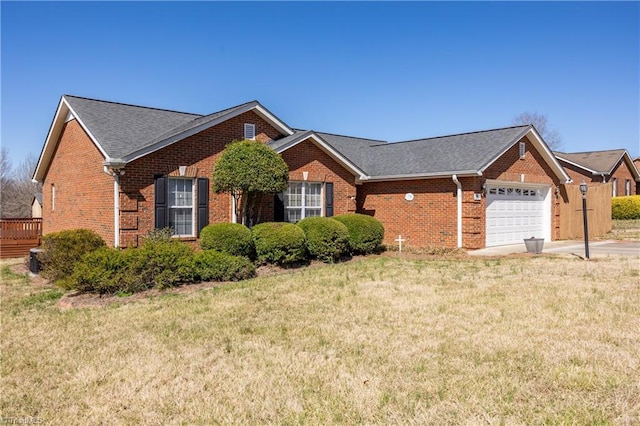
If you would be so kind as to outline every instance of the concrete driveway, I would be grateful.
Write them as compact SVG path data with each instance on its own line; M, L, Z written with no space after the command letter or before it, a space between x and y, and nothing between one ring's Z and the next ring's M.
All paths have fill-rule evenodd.
M617 256L640 257L640 242L636 242L607 240L590 242L589 247L590 257ZM561 241L545 242L542 254L560 253L573 254L581 257L585 257L585 249L583 241L571 240L573 241ZM478 250L468 251L468 255L479 256L496 256L521 253L526 253L526 249L524 243L519 244L487 248Z

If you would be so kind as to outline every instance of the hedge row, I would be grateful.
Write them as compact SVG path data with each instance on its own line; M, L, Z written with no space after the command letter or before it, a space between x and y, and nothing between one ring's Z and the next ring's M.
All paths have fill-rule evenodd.
M334 262L351 254L372 253L381 247L384 230L378 220L363 215L349 214L334 218L321 217L304 219L297 225L289 223L264 223L257 225L251 230L239 224L216 224L205 227L201 232L200 245L202 251L196 253L191 246L171 238L171 233L161 230L155 230L149 233L140 247L123 250L106 247L105 243L95 232L84 229L58 232L44 236L44 251L39 257L43 265L43 275L65 289L101 293L134 292L152 288L166 288L181 284L202 281L229 281L246 279L255 276L256 269L252 259L260 263L269 263L285 266L304 263L313 258L326 262Z
M640 219L640 195L635 195L629 196L612 197L612 218L622 220L636 219Z
M373 217L361 214L344 214L332 218L324 217L305 218L297 224L270 222L257 225L251 230L242 225L224 223L208 225L201 231L200 246L203 250L215 250L235 255L247 256L262 263L271 263L283 266L305 262L310 257L326 262L334 262L345 256L356 254L370 254L380 250L384 235L384 229L381 223Z

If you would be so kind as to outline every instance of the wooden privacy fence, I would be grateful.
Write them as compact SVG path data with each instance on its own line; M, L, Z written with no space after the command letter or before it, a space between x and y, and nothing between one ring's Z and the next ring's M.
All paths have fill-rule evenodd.
M589 237L601 236L612 230L611 209L612 187L611 183L595 183L588 185L587 198L587 213ZM564 185L561 187L560 220L560 239L571 239L584 238L584 231L582 201L582 195L578 185Z
M42 218L20 218L18 219L0 219L0 258L5 258L20 257L28 255L31 248L38 247L40 244L42 233Z

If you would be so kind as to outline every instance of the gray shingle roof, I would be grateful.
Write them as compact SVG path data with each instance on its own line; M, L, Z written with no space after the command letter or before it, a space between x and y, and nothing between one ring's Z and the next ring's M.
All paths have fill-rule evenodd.
M159 136L179 126L184 125L202 116L201 115L137 106L65 95L64 98L88 129L108 156L112 158L122 158L127 154L142 148Z
M626 151L625 149L617 149L613 150L597 151L572 153L553 152L560 159L564 159L589 169L598 173L603 173L607 174L611 173L613 169L624 155Z
M522 138L532 126L526 125L490 130L416 140L376 145L367 150L364 168L371 177L400 175L474 172L483 170L507 149Z
M348 159L360 169L368 173L367 167L369 162L368 159L370 148L375 145L386 144L386 141L361 138L318 132L317 134L325 141Z

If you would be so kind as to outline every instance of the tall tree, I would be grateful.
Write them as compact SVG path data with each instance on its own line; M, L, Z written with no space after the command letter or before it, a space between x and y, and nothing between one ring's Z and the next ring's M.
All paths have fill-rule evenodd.
M257 202L261 201L264 194L275 194L285 190L288 182L288 167L280 155L261 142L246 140L233 142L227 146L215 166L213 174L213 190L217 193L230 193L234 197L237 217L241 219L242 223L248 226L253 226L254 208ZM258 211L256 223L260 218L260 210ZM262 203L257 206L261 209Z
M7 218L25 218L31 216L31 205L34 195L41 190L40 185L33 183L31 179L37 163L37 159L33 154L29 154L16 168L14 168L9 157L7 149L3 147L0 151L0 183L1 187L0 204L0 217Z
M557 131L549 126L547 116L543 114L528 112L524 112L513 118L512 123L515 125L533 124L536 129L550 148L552 150L556 151L562 149L562 137Z

